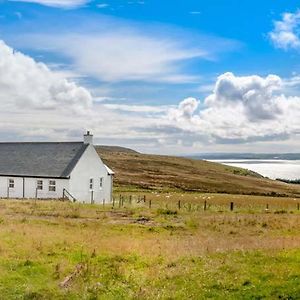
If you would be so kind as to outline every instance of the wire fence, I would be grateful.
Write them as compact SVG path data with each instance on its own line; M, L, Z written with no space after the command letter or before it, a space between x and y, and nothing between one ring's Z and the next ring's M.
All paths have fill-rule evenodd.
M136 208L160 209L190 212L200 211L223 212L229 211L230 212L239 212L246 211L244 212L258 211L279 213L292 212L300 212L300 199L298 198L288 201L284 199L266 199L263 201L243 201L243 199L226 200L214 199L200 199L192 201L188 199L166 199L165 195L158 197L154 197L151 195L136 195L120 194L114 196L111 203L106 204L103 200L103 205L107 207L109 205L113 209Z

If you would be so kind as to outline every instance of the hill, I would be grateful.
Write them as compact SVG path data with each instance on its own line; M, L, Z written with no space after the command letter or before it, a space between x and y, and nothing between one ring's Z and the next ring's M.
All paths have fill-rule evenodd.
M118 146L96 146L98 152L99 151L101 153L118 153L128 153L137 154L138 152L132 149L127 148Z
M175 190L216 193L243 194L256 195L293 196L300 197L300 186L296 185L292 185L268 179L254 172L239 168L232 167L202 160L197 160L179 157L170 156L142 154L130 149L120 147L96 146L96 150L105 163L115 171L115 186L124 189L130 189L139 188L151 190Z

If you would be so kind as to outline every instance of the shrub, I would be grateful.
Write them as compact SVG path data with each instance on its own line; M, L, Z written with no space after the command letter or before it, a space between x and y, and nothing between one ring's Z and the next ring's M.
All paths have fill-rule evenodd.
M165 209L158 209L157 212L158 214L163 215L176 215L178 214L177 210Z

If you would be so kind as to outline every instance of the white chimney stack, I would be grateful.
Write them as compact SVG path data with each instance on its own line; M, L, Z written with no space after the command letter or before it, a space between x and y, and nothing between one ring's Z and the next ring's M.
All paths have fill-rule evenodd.
M93 135L89 132L91 131L87 131L86 135L85 133L84 136L84 144L89 144L93 145Z

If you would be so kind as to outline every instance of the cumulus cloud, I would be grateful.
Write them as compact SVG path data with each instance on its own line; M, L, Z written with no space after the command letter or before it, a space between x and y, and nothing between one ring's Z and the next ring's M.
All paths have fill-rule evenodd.
M168 113L167 118L174 127L188 132L192 132L196 135L206 135L208 141L214 141L214 143L238 143L284 139L293 134L299 134L300 130L300 97L295 97L287 96L282 93L282 81L280 77L274 75L270 75L264 78L256 75L238 77L231 73L226 73L219 76L215 84L214 91L203 102L204 106L201 110L197 111L198 101L193 98L189 98L182 101L177 108L170 109Z
M91 1L92 0L10 0L8 1L19 2L35 3L39 4L52 7L65 8L73 8L81 6Z
M172 105L155 106L147 105L132 105L128 103L106 102L97 101L92 104L92 97L86 89L65 79L62 74L50 70L45 64L37 62L28 56L15 51L4 43L0 41L0 101L1 105L0 118L1 128L9 128L10 134L23 140L50 139L71 139L78 138L85 129L91 129L99 139L96 143L121 144L147 151L164 151L172 153L179 152L190 151L185 147L204 147L202 151L215 151L219 145L241 145L248 143L283 141L292 138L294 143L295 138L300 134L300 97L287 95L285 91L286 87L293 87L299 83L299 78L295 76L289 80L273 75L262 77L256 75L248 76L236 76L232 73L226 73L219 76L216 81L210 94L205 99L201 100L191 97L185 99L176 106ZM0 129L0 138L9 134Z
M195 98L191 97L189 97L180 102L177 108L170 108L168 113L167 114L167 119L172 123L182 130L190 131L195 132L199 130L199 118L198 114L195 113L199 105L199 101ZM166 126L163 127L170 128L170 125Z
M282 20L274 22L274 30L269 33L269 37L276 47L281 48L286 50L290 48L299 49L300 47L300 10L295 13L284 13L282 16Z
M277 75L270 75L265 78L257 76L251 76L237 77L233 74L228 72L218 77L213 93L205 99L205 102L210 108L224 106L222 107L240 106L247 118L251 121L256 121L276 118L281 111L278 99L274 92L279 91L282 85L282 81Z
M32 58L14 50L8 46L2 41L0 41L0 97L2 100L1 107L23 107L37 109L68 109L77 112L85 111L92 105L92 98L90 94L85 88L78 86L74 83L67 80L58 74L51 71L45 64L36 62Z

